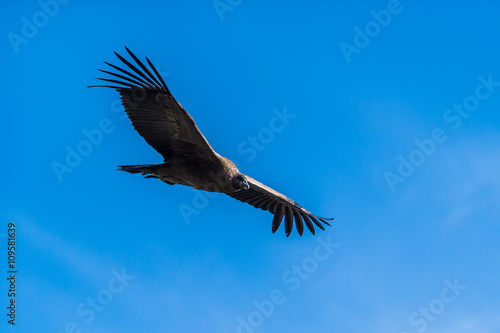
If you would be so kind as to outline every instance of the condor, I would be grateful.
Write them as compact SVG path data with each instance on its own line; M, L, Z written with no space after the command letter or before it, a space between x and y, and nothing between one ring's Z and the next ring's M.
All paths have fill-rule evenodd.
M224 193L240 201L270 212L274 215L272 223L272 233L276 232L284 218L286 236L289 236L293 228L294 221L299 235L303 235L304 223L311 233L315 234L314 225L324 230L323 224L330 225L327 221L334 219L316 216L289 198L252 178L241 173L232 161L216 153L202 134L193 119L175 99L162 78L150 60L146 58L149 68L134 55L129 49L125 47L135 64L127 60L115 52L116 56L123 62L127 69L105 62L109 66L117 71L98 70L112 76L112 78L97 78L108 83L104 85L95 85L89 87L104 87L116 89L119 93L125 110L135 129L164 159L163 164L152 164L119 166L120 170L132 173L140 173L147 178L157 178L170 185L179 184L189 186L199 190Z

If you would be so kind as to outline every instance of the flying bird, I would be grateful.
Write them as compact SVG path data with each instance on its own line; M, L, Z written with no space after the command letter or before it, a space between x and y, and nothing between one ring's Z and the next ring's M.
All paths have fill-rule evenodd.
M112 78L97 78L107 83L103 85L95 85L89 87L104 87L116 89L119 93L125 110L135 129L164 159L164 164L129 165L119 166L120 170L132 173L140 173L147 178L157 178L170 185L181 184L200 190L223 193L231 197L273 214L272 230L275 234L284 218L286 237L292 232L294 221L299 235L303 235L304 223L311 233L315 234L314 225L324 230L323 224L330 225L327 221L334 219L320 217L315 215L284 195L248 176L241 173L233 162L215 152L201 132L193 119L173 96L158 71L146 56L146 60L149 68L125 47L134 64L115 52L114 53L126 67L122 68L107 62L104 63L117 71L98 70L112 76Z

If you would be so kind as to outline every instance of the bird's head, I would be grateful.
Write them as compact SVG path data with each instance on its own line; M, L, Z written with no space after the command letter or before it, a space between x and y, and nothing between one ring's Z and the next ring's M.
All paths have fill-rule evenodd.
M245 176L241 174L237 174L237 175L233 177L233 181L232 182L235 189L240 190L245 189L243 190L248 190L250 187L247 180Z

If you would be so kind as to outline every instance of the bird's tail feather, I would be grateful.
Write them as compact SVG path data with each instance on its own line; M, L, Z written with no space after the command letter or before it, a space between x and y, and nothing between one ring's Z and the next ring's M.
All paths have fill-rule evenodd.
M132 173L153 174L156 172L154 171L161 168L165 168L165 164L147 164L143 165L132 165L118 166L118 170L125 171Z

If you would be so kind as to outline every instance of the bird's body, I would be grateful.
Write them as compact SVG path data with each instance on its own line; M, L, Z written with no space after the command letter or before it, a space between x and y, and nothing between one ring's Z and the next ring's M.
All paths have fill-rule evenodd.
M199 190L224 193L238 200L274 214L272 232L276 232L284 217L286 236L291 233L294 219L298 231L301 236L305 226L314 234L314 224L324 230L322 223L329 225L325 220L333 220L319 217L311 213L287 197L248 176L242 174L231 160L216 153L198 128L193 119L175 99L170 92L162 78L148 59L149 69L131 52L127 50L140 69L115 52L118 57L133 73L111 64L106 63L119 72L100 71L113 75L113 79L101 78L99 79L114 84L98 86L116 89L120 94L126 112L136 130L165 159L163 164L152 164L120 166L120 169L132 173L141 173L147 178L157 178L170 185L177 184L189 186Z
M227 194L236 190L231 180L239 173L237 168L232 161L219 155L221 162L219 165L210 165L203 167L191 164L186 164L182 158L172 158L165 163L159 164L144 165L124 166L119 166L120 169L131 173L140 173L146 176L146 178L157 178L170 185L179 184L189 186L199 190L214 192L219 192Z

